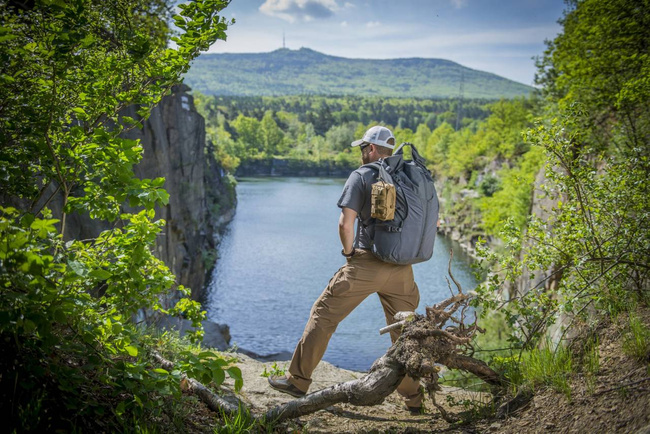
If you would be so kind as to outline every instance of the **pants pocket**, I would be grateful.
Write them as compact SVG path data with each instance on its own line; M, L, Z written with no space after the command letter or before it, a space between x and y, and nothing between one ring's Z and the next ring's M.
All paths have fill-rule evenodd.
M335 296L343 294L349 290L351 285L350 284L346 270L346 267L342 267L333 277L330 281L328 286L328 290L331 294Z

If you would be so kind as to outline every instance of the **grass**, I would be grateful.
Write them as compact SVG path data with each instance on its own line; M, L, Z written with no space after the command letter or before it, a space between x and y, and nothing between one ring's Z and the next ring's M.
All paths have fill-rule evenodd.
M214 430L214 434L246 434L259 432L258 427L258 423L251 415L249 410L245 408L243 409L240 407L238 412L233 415L229 415L222 411L221 414L221 421L222 425L217 426Z
M263 373L259 375L267 378L270 376L280 376L280 377L285 375L286 368L286 364L283 368L280 368L276 361L271 366L270 370L267 370L267 368L265 365Z
M650 330L641 320L636 314L630 314L628 329L624 336L623 345L623 350L625 354L640 361L650 361Z
M523 355L521 363L521 372L523 379L533 387L533 390L541 386L548 386L557 391L564 394L570 401L571 397L571 389L568 380L570 375L573 371L573 359L570 351L562 346L558 346L555 351L547 345L545 348L535 349Z

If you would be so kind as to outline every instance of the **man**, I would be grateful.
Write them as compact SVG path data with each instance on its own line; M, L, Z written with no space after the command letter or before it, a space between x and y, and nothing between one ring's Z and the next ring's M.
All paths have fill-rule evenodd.
M341 321L370 294L377 293L382 304L388 324L394 323L394 314L400 311L415 311L419 302L419 291L414 281L411 265L396 265L379 260L370 251L374 234L372 225L367 227L361 226L358 231L356 241L354 234L355 219L359 216L363 222L370 218L371 208L371 187L377 180L377 170L362 166L351 174L346 183L338 203L341 210L339 221L339 236L343 247L341 253L346 259L346 264L340 268L313 306L303 334L296 348L286 377L268 377L271 387L296 397L305 395L311 383L311 375L324 354L331 336ZM353 142L351 146L360 148L363 165L391 155L395 144L395 139L390 129L380 126L374 126L365 133L362 139ZM423 397L418 381L406 376L397 389L405 399L407 406L412 413L419 413ZM390 336L393 342L399 337L399 331L393 331Z

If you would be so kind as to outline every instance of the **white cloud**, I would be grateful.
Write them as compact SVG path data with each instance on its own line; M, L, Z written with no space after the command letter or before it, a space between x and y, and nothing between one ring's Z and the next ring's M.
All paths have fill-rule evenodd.
M266 15L277 17L293 23L296 21L311 21L317 19L322 19L331 17L339 8L335 0L267 0L260 6L259 10Z
M467 5L468 0L451 0L452 5L456 8L458 9L462 8Z
M381 22L377 21L370 21L372 22L367 22L366 25L367 28L372 28L381 26Z
M341 28L342 27L346 27L348 26L348 22L346 21L344 21L340 23Z

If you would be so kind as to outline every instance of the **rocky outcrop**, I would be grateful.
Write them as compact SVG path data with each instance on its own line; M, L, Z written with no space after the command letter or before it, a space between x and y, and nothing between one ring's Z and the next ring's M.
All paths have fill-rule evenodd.
M204 336L201 343L204 348L211 348L223 351L227 350L230 346L230 331L228 326L224 324L220 324L207 320L203 320L202 325ZM173 330L179 333L180 336L184 336L190 331L195 331L191 321L180 318L168 316L164 316L157 319L156 323L159 328L166 330Z
M509 298L525 294L534 289L538 289L548 294L552 297L558 297L557 291L563 276L563 264L553 264L548 270L530 269L526 266L522 267L521 274L505 296ZM548 185L549 182L545 175L545 168L541 168L536 177L530 213L540 221L546 222L545 231L553 233L553 222L551 218L551 210L558 205L558 199L549 197L543 189L542 185ZM575 317L572 313L561 312L554 323L546 330L546 335L552 344L556 345L563 339L570 339L575 338L578 327L567 328L573 321ZM522 261L526 250L534 247L533 240L527 240L520 255ZM591 313L588 309L585 313Z
M476 173L476 177L469 181L463 174L457 179L436 179L436 187L441 204L439 231L460 244L461 248L467 252L471 257L476 258L476 246L480 238L486 241L491 245L495 246L501 243L500 239L487 235L482 227L481 215L477 213L471 201L480 197L479 190L483 181L489 178L495 179L499 171L510 166L508 161L501 160L483 161L484 167ZM453 188L446 184L452 182Z
M535 270L531 270L523 266L521 275L515 283L514 288L517 294L526 294L531 288L544 287L545 291L550 291L554 293L561 278L561 272L557 271L554 266L549 271ZM549 219L551 210L557 205L557 201L548 197L542 188L542 186L549 183L545 175L545 168L541 168L536 176L530 214L541 221L547 222L546 230L550 232L553 228ZM531 247L531 241L528 242L526 249ZM521 256L525 253L522 251ZM514 296L514 294L509 295Z
M143 129L133 129L123 134L127 138L140 140L143 150L143 159L133 170L138 178L151 178L164 177L166 181L164 187L170 195L169 205L156 208L156 219L165 219L166 223L157 240L156 256L164 261L176 276L177 284L191 288L193 298L198 300L202 297L207 275L216 261L216 246L219 230L233 217L235 202L234 179L227 175L215 159L210 147L206 145L204 119L196 110L187 86L178 86L153 109L149 118L143 122ZM90 219L88 215L73 213L68 216L65 237L69 239L87 239L96 237L100 232L111 227L107 222ZM141 119L135 107L129 107L122 113L135 119ZM54 200L50 205L56 215L61 212L62 200ZM176 296L170 294L169 298L163 301L166 306L170 306L176 302ZM137 210L124 206L129 211Z
M165 97L144 123L142 129L129 131L126 136L132 139L139 139L144 149L142 162L135 168L136 175L141 178L165 177L166 181L164 187L170 195L169 204L156 209L156 217L164 219L167 223L158 239L156 253L170 268L176 276L178 284L191 288L193 299L200 299L206 282L206 274L214 265L216 244L215 237L220 227L231 218L235 202L234 187L206 145L205 140L205 122L195 109L192 96L187 93L189 87L182 85L174 88L171 94ZM126 115L137 119L136 108L127 109Z

